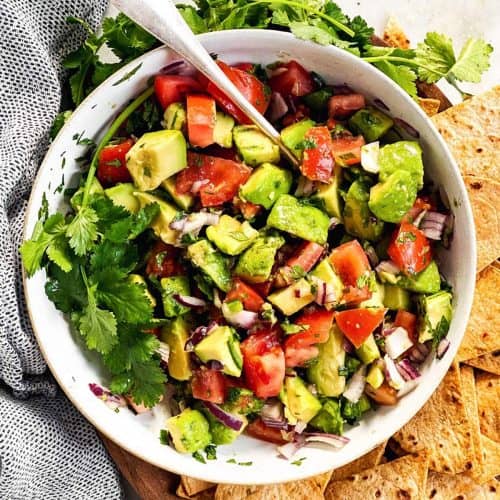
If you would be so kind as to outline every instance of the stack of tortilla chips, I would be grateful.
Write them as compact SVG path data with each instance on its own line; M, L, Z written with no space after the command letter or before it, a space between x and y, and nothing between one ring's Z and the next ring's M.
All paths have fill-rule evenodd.
M500 85L490 91L436 114L443 106L442 101L431 96L421 98L420 103L445 139L460 168L468 190L475 220L478 252L476 292L469 324L455 361L439 387L427 403L414 418L385 443L353 462L339 469L303 481L265 486L218 485L183 477L176 494L185 498L226 500L251 499L255 500L376 499L461 499L465 500L500 499L500 309L499 305L500 277L500 151ZM391 18L383 38L388 45L408 47L409 41L395 21Z

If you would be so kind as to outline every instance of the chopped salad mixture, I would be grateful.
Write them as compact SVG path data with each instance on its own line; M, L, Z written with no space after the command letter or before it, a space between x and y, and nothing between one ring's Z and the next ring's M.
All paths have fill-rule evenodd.
M402 138L400 122L388 116L381 101L377 106L346 86L331 86L293 60L265 68L247 63L230 66L219 60L218 64L248 100L280 130L282 139L300 161L300 171L295 171L281 158L279 148L262 134L214 84L191 70L183 61L176 61L155 77L154 84L122 111L93 153L79 188L67 191L72 211L48 216L43 206L32 239L23 244L21 252L28 276L45 266L47 273L46 294L66 314L89 348L99 352L110 375L109 390L91 383L91 391L117 408L128 404L140 413L167 399L175 415L167 420L161 441L172 443L179 452L197 454L208 446L229 444L242 433L278 444L280 453L288 459L301 446L314 440L340 447L345 444L344 425L353 425L379 405L393 405L419 382L420 366L434 348L440 358L448 348L447 334L452 314L452 294L440 276L434 247L449 244L452 218L435 192L425 183L422 151L414 130L412 140Z

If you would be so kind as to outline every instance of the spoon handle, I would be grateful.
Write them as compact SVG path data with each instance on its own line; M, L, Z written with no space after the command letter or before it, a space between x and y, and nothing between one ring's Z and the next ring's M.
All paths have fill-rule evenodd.
M208 78L233 101L240 110L267 136L278 146L283 154L292 165L298 168L299 162L293 153L283 144L279 133L246 99L222 71L198 40L184 20L171 0L113 0L112 3L134 21L180 55Z

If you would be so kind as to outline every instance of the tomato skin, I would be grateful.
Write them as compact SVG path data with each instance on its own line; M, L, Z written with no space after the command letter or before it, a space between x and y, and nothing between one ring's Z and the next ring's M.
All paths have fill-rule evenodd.
M342 332L356 348L359 348L370 335L382 322L386 311L385 309L351 309L335 313L335 319L338 326Z
M236 67L231 67L221 61L216 61L220 68L250 103L263 115L266 111L270 101L270 92L266 89L266 85L253 75ZM241 110L213 83L203 78L202 84L206 82L206 90L228 114L232 115L237 121L243 124L251 124L251 122Z
M252 422L249 423L245 430L246 434L250 435L251 437L276 444L280 445L285 444L288 442L283 436L282 432L278 429L266 426L259 417Z
M221 372L201 366L199 369L193 370L193 376L191 380L192 392L194 398L218 404L223 404L225 397L225 377Z
M306 146L304 150L302 162L300 168L302 174L306 177L314 181L318 181L326 183L330 181L335 163L335 159L333 153L333 148L331 136L327 127L313 127L306 132L305 139Z
M333 324L334 312L323 310L325 309L318 309L314 311L304 313L293 323L307 327L304 331L287 336L284 345L286 367L301 366L307 361L318 356L319 352L315 344L327 342L330 330Z
M154 276L159 279L168 277L181 275L185 274L185 269L180 260L180 249L167 244L162 241L157 241L153 247L148 258L146 268L146 274Z
M285 375L285 358L283 350L280 345L276 330L264 330L251 334L241 345L241 349L243 356L243 369L248 387L260 398L267 398L277 396L282 388Z
M266 298L269 294L271 290L273 285L273 282L274 281L270 280L262 283L251 284L253 288L261 297Z
M342 297L342 303L347 304L350 306L355 306L366 300L371 299L372 293L367 286L361 288L349 286L344 290Z
M275 68L274 72L275 74L270 78L269 83L273 91L278 92L284 97L289 95L297 97L303 96L315 90L315 86L314 81L310 73L296 61L293 60L287 63L281 63Z
M392 261L401 269L404 274L411 275L418 273L425 269L430 263L432 259L432 250L428 240L424 233L413 225L405 222L403 222L398 229L394 231L391 242L388 247L387 252Z
M330 117L336 119L346 119L356 111L365 107L365 98L362 94L352 93L354 94L335 95L330 98L328 106Z
M244 309L255 312L259 312L261 308L264 303L264 301L256 291L255 291L248 285L241 280L236 277L233 281L232 287L226 296L225 302L229 302L235 300L239 300L243 303Z
M233 205L239 210L245 219L245 220L249 220L254 218L262 210L262 206L254 204L250 202L244 201L240 197L235 197L233 201Z
M349 166L361 163L361 148L365 143L365 138L361 135L356 137L344 137L334 138L332 141L332 148L336 163L342 166Z
M394 327L401 327L405 329L408 333L411 340L415 343L418 341L417 328L417 316L414 314L407 311L401 309L397 312L394 323Z
M330 255L329 259L337 273L339 274L344 285L349 286L356 287L358 278L371 270L367 256L357 239L352 241L345 243L334 249Z
M406 222L412 224L417 216L424 210L435 210L432 205L427 196L417 197L417 198L413 206L403 217L402 222Z
M188 76L176 75L156 75L154 82L155 95L161 107L165 110L168 106L170 104L181 101L186 93L197 92L201 92L202 88L196 79Z
M216 109L215 100L211 97L199 94L188 95L186 99L187 115L187 125L189 141L193 146L204 148L214 143L214 133L216 117Z
M131 139L128 139L119 144L107 146L103 148L99 154L99 158L97 170L97 179L106 187L111 186L121 182L131 182L132 178L126 166L126 155L135 142ZM116 165L119 161L120 165Z
M217 206L232 200L238 192L240 185L246 181L250 175L252 170L248 167L240 163L229 160L191 152L188 152L187 159L188 163L188 167L180 172L176 178L176 189L178 193L183 194L189 192L196 181L208 180L209 182L201 187L198 194L200 195L202 205L205 207Z
M304 241L298 248L290 258L286 261L286 265L290 267L296 266L300 266L305 272L309 272L313 267L316 263L324 251L324 247L314 242Z

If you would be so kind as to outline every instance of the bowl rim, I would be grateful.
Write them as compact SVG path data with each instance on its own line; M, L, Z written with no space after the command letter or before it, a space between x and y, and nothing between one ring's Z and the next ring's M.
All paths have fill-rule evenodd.
M281 38L283 42L294 40L300 43L319 47L330 52L333 57L346 58L353 66L361 65L375 77L384 80L392 87L392 91L400 94L406 101L406 105L413 108L414 112L424 119L445 154L448 167L454 174L463 197L462 201L465 218L471 228L475 227L471 205L462 175L445 141L434 124L416 102L390 78L376 68L352 54L332 45L324 46L311 42L300 40L290 33L272 30L252 29L233 29L222 31L215 31L197 35L202 44L220 38L220 43L224 44L224 38L230 39L236 34L240 37L256 36L266 37L271 41ZM188 473L173 462L168 465L148 455L145 451L129 446L125 436L114 435L101 425L101 421L81 403L73 392L61 379L55 369L42 341L43 335L38 331L32 313L32 303L27 283L28 279L25 269L22 265L23 291L30 323L38 345L46 363L58 385L77 410L87 419L98 432L134 456L161 469L180 475ZM465 333L466 325L464 325L459 338L450 346L447 360L440 360L441 366L446 366L442 377L427 381L427 387L421 404L408 414L406 419L401 420L394 431L381 433L377 441L365 454L378 446L389 438L415 416L428 401L443 379L452 363ZM127 63L90 93L73 112L59 132L71 127L74 119L96 95L102 92L102 88L110 78L122 78L154 53L171 48L162 45ZM26 208L21 241L28 239L29 214L34 210L34 195L41 181L42 173L47 167L49 154L57 144L57 137L49 146L39 167L31 189L30 195ZM304 472L298 466L293 479L273 478L272 482L253 478L252 484L261 485L286 482L292 480L302 480L328 471L332 468L323 466L314 472ZM461 310L466 317L470 318L475 285L475 280L466 280L459 293L466 296ZM248 484L248 482L235 481L236 477L232 481L227 478L215 478L210 474L202 474L194 475L188 474L192 477L221 484ZM474 229L470 235L470 250L473 261L471 274L475 276L477 258L476 235ZM289 54L285 48L286 54L293 60L293 54Z

